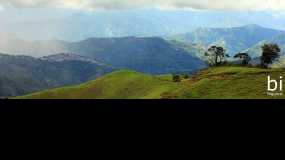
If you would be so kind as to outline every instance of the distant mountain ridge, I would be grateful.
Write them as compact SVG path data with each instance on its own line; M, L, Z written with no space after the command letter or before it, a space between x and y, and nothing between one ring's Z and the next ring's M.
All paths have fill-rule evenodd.
M258 57L262 55L262 51L261 47L266 43L273 43L278 44L279 48L280 46L281 51L281 55L285 55L285 34L281 34L274 37L271 39L261 41L255 45L243 51L244 52L246 52L250 54L250 55L254 57Z
M140 72L154 74L158 74L182 72L192 72L207 67L203 60L205 52L210 45L219 45L225 47L228 54L233 57L236 53L247 51L253 58L261 56L260 44L261 45L266 42L271 42L278 43L283 51L285 47L285 32L283 31L266 28L256 25L248 25L243 27L223 28L201 28L189 33L172 37L165 39L158 37L131 37L109 38L90 38L77 42L68 42L56 40L31 42L18 39L12 39L5 42L0 41L0 52L5 52L11 54L19 54L30 55L38 57L46 56L49 59L60 60L63 58L71 59L75 57L64 55L60 58L58 53L73 53L80 57L81 56L88 58L89 60L108 65L118 69L128 69ZM56 54L56 57L50 56Z
M12 13L6 12L1 12L0 19L1 29L5 30L10 33L15 33L18 37L30 40L35 40L58 39L69 41L79 41L91 37L114 37L137 36L167 36L189 32L201 27L208 27L217 28L241 26L251 23L257 24L271 28L280 28L284 29L285 23L284 13L279 15L279 13L269 14L266 12L259 12L251 11L247 12L225 11L204 11L200 12L196 10L164 10L156 9L138 10L96 11L82 13L76 10L64 11L59 9L52 12L52 13L39 10L36 14L23 11L21 15L17 12Z
M4 54L0 54L0 97L16 96L38 91L62 86L79 84L96 78L112 71L113 69L107 66L87 61L83 61L79 59L68 60L64 61L57 61L45 60L40 58L36 58L27 56L13 56Z
M251 24L253 25L246 25L248 26L229 28L201 28L189 33L178 35L172 38L187 43L191 43L200 44L206 47L213 45L217 45L222 46L226 48L228 53L232 56L237 53L252 47L262 41L269 40L269 41L275 37L285 37L285 31L277 30L261 27L262 26Z
M78 55L90 58L119 69L130 69L146 73L157 74L179 72L189 72L206 67L206 64L200 59L193 54L191 54L183 48L178 47L159 37L148 37L144 38L134 37L123 37L121 38L90 38L82 41L76 42L52 41L23 42L21 46L17 44L17 50L22 54L32 55L34 54L44 56L49 54L68 53L74 53ZM7 53L15 53L13 45L11 43L11 52Z

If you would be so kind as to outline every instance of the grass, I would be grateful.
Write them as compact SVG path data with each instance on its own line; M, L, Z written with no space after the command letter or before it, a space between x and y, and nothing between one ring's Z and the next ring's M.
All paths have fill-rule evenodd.
M256 99L279 98L285 98L284 96L278 97L271 97L267 95L267 76L269 75L276 79L280 76L285 74L285 71L281 69L269 69L271 70L256 68L234 67L217 67L209 69L200 72L192 77L188 82L184 82L187 87L182 88L177 91L179 98L192 98L221 99Z
M65 87L57 89L45 91L25 96L19 97L17 98L26 99L62 99L74 99L72 98L81 99L105 99L109 98L114 99L157 99L161 98L162 93L167 92L176 88L180 85L169 81L169 76L161 77L154 77L147 75L131 71L118 71L112 73L93 81L78 86L70 87Z
M280 98L285 98L284 95L279 97L272 97L267 95L267 76L271 74L271 77L276 79L280 76L285 76L285 70L279 69L266 69L228 66L226 67L215 67L203 70L190 77L190 78L178 83L173 82L171 75L152 76L136 72L124 70L125 71L117 71L87 83L81 85L49 90L29 95L15 98L26 99L155 99L166 98L189 99L257 99Z

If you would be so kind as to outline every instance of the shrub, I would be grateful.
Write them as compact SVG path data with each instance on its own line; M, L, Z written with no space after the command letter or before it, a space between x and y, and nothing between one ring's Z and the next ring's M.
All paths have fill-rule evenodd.
M176 75L178 74L174 75L173 76L173 82L181 82L181 78L180 75Z

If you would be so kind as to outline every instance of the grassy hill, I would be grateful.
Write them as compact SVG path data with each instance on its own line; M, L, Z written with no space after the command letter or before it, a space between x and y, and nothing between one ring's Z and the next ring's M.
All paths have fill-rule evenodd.
M20 97L21 98L88 98L86 99L95 98L160 98L162 93L166 92L171 91L177 88L178 84L169 81L164 77L160 78L158 77L154 77L147 75L131 71L117 71L97 79L97 80L77 86L67 87L41 92L26 96Z
M117 71L87 83L80 85L49 90L16 98L29 99L94 99L152 99L169 98L190 99L194 98L225 99L241 99L252 98L257 99L262 98L285 98L285 96L275 97L271 97L267 95L267 75L271 75L273 79L285 75L285 70L279 69L269 69L271 70L257 68L235 67L217 67L203 70L195 74L188 79L185 79L177 83L172 81L172 75L152 76L131 71Z

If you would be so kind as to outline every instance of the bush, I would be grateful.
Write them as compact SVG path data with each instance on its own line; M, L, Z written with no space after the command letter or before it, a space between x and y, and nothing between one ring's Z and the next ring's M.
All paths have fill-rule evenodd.
M272 64L275 60L276 59L280 57L280 54L281 50L277 44L265 44L262 46L263 54L262 52L261 62L261 66L264 68L268 68L269 65Z
M173 82L181 82L181 78L180 75L173 75Z
M190 77L190 75L188 74L183 74L182 77L184 79L189 79Z

